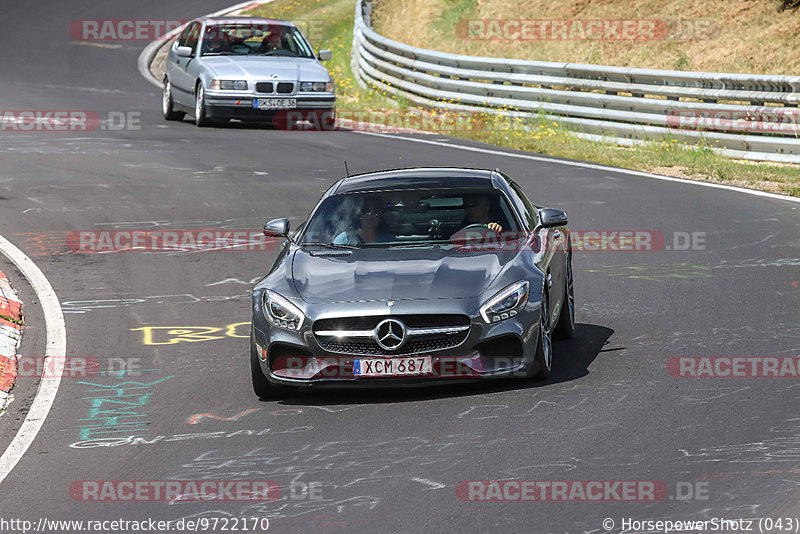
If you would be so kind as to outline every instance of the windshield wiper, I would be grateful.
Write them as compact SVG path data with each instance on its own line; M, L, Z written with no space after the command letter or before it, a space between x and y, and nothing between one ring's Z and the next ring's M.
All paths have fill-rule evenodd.
M313 242L305 242L300 245L307 246L318 246L327 248L338 249L356 249L360 247L358 245L344 244L331 243Z
M437 245L448 244L453 244L448 240L433 240L429 241L420 241L398 242L393 242L387 243L388 246L393 247L421 247Z

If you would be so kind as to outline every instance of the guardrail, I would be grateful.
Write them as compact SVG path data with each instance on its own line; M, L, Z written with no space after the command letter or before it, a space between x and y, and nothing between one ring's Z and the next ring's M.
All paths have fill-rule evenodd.
M526 119L542 117L559 122L581 137L626 144L673 139L693 145L700 144L726 156L752 160L800 163L800 76L734 74L675 71L466 56L413 47L381 36L371 28L371 2L359 0L356 5L352 58L352 69L358 81L429 108L474 112L487 112Z

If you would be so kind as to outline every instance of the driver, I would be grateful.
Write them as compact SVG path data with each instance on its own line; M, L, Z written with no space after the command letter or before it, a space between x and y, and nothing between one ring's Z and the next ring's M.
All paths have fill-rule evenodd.
M260 53L267 53L273 51L282 49L281 40L281 35L276 31L271 31L267 37L263 40L259 50Z
M465 216L462 222L462 228L472 225L479 224L485 225L491 230L498 233L502 232L502 227L499 223L491 221L490 210L490 201L487 196L479 195L471 195L463 197L463 203Z

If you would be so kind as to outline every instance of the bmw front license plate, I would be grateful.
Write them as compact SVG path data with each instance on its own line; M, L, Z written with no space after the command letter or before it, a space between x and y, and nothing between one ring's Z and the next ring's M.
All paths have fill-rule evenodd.
M432 373L432 359L429 355L424 357L418 357L367 359L354 359L354 375L362 377L381 377L414 376Z
M293 98L258 98L253 101L254 107L261 110L292 109L296 108L298 102Z

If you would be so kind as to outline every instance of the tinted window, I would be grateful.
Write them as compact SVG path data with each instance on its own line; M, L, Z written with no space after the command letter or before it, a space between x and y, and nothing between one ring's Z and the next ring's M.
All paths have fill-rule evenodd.
M301 243L325 243L354 244L371 243L380 244L410 242L449 242L451 237L466 226L484 226L491 222L499 224L504 231L518 231L519 227L512 211L505 198L494 189L455 191L451 188L438 190L397 191L339 194L326 198L308 223Z

